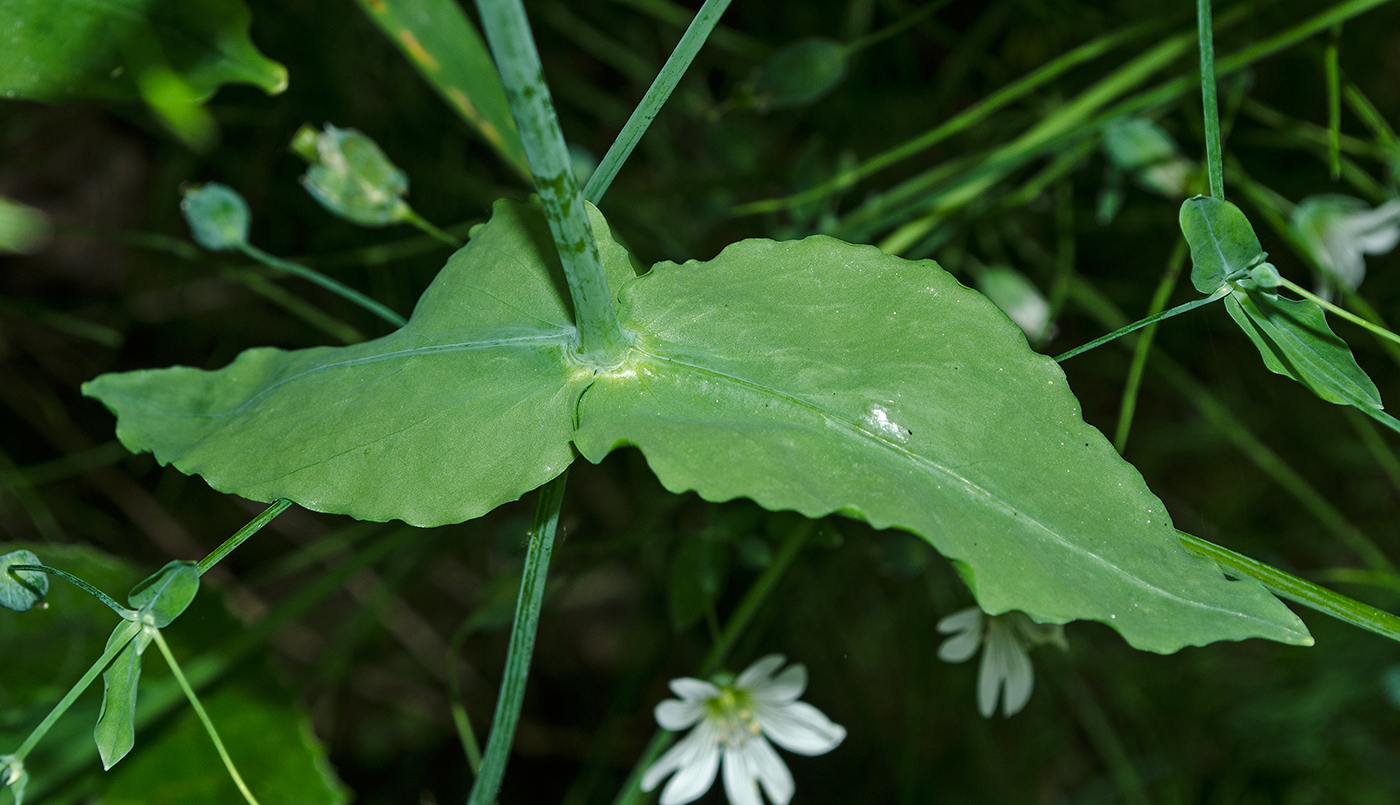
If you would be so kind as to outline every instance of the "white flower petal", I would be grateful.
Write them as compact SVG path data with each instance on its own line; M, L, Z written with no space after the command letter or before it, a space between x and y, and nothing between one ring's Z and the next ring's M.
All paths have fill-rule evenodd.
M983 718L989 718L994 714L1001 688L1010 672L1010 666L1008 641L1015 642L1005 630L994 623L989 626L986 646L980 663L977 693L978 709Z
M1009 644L1008 663L1008 674L1005 685L1003 703L1003 714L1007 717L1014 715L1023 709L1031 696L1034 678L1032 665L1027 652L1020 642L1013 639Z
M834 749L846 737L846 730L833 722L812 705L802 702L795 702L783 705L773 705L763 702L756 702L754 716L765 735L775 743L788 750L802 755L819 755Z
M945 634L951 634L957 632L975 631L980 635L982 624L982 612L979 607L973 606L958 611L939 620L936 627L939 632Z
M693 725L705 715L705 707L703 703L696 701L685 701L673 699L666 699L657 705L654 712L658 725L667 730L678 731L688 728Z
M767 682L748 688L748 692L754 700L775 704L786 704L796 701L805 690L808 680L806 668L803 664L795 663Z
M662 780L672 772L679 768L694 751L696 736L701 730L697 727L696 731L686 736L673 746L645 771L641 783L641 790L650 791L656 788Z
M956 663L964 662L974 656L981 645L982 639L980 629L967 630L944 641L938 650L938 657L945 662Z
M1358 249L1366 254L1379 255L1387 253L1393 249L1400 241L1400 226L1391 224L1386 226L1364 232L1357 235L1356 241Z
M748 762L747 754L748 746L755 742L751 740L741 747L726 746L723 753L723 778L726 795L731 805L763 805L756 782L755 775Z
M676 773L663 790L659 805L682 805L699 798L712 786L718 772L720 751L716 729L709 720L700 723L685 741L689 744Z
M763 657L754 662L740 674L734 685L738 688L751 690L756 687L760 687L770 683L774 674L786 661L784 656L779 654L771 654Z
M670 681L669 686L672 691L683 700L690 701L703 701L718 696L720 692L718 687L709 682L693 678L678 678Z
M745 744L744 749L750 770L758 779L771 802L775 805L788 805L795 791L795 784L788 768L768 741L761 736L756 736Z

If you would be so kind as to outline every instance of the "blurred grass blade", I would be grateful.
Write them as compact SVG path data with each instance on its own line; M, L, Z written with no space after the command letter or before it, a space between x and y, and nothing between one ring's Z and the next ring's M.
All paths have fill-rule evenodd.
M617 173L662 107L729 5L732 0L706 0L691 22L678 44L598 166L588 181L583 196L596 205L606 192Z
M1184 532L1177 531L1181 544L1194 554L1213 560L1227 573L1256 580L1276 595L1303 605L1364 629L1400 642L1400 618L1287 573Z
M1342 27L1340 23L1333 27L1324 56L1324 69L1327 86L1328 126L1328 159L1331 176L1334 181L1341 179L1340 119L1341 101L1339 54L1339 45Z
M996 111L1024 97L1070 69L1100 56L1144 33L1155 26L1132 26L1093 40L1053 60L964 110L952 118L919 136L873 157L855 169L815 188L785 198L760 201L734 208L735 215L772 212L817 200L924 151L983 120Z
M410 60L429 83L501 156L521 177L530 178L529 166L497 72L481 36L455 0L356 0L381 29Z
M1203 103L1203 113L1207 171L1209 178L1211 197L1224 200L1222 149L1217 98L1211 0L1197 0L1197 15L1200 64L1200 81Z

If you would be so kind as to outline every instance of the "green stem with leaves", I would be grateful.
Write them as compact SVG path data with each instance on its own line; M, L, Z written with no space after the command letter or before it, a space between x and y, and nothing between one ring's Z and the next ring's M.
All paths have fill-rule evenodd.
M183 671L170 650L159 629L151 628L150 633L183 692L203 725L228 773L245 800L250 805L259 805L233 763L214 725L185 676Z
M1216 83L1211 0L1197 0L1197 20L1201 75L1200 80L1202 95L1207 167L1211 196L1224 201L1223 165Z
M804 545L815 527L815 521L808 520L796 525L785 538L771 563L754 582L726 623L725 628L698 670L698 675L703 678L718 670L736 641L753 619ZM613 805L638 805L643 795L640 787L641 779L645 772L673 742L676 733L663 729L657 729L621 789Z
M467 805L489 805L497 796L509 756L524 696L545 588L549 562L553 547L567 476L567 470L541 488L528 546L510 639L503 679L485 753Z
M543 75L543 70L521 0L476 0L483 28L496 62L531 169L534 185L539 195L562 263L577 319L582 360L600 367L619 363L628 343L621 327L571 161Z
M622 166L668 99L732 0L706 0L687 28L681 39L615 140L589 179L584 190L584 197L594 204L599 203Z
M53 726L66 712L76 700L96 679L141 630L143 626L134 622L129 622L120 626L116 638L111 640L106 650L51 710L41 723L34 729L13 755L15 759L22 762Z

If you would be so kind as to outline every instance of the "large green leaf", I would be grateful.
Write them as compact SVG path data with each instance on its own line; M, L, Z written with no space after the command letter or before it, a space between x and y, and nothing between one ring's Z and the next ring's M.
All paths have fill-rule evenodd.
M0 96L56 102L84 98L115 100L146 95L139 85L143 74L151 70L172 70L198 98L206 98L224 83L249 83L275 94L287 86L287 69L258 53L248 36L250 14L241 0L90 0L86 2L63 2L59 0L0 0L5 46L0 49Z
M402 519L416 525L439 525L477 517L562 473L575 456L569 443L576 399L590 381L590 372L567 357L575 333L562 271L544 217L527 205L500 201L490 222L452 259L421 298L408 325L387 337L348 347L287 351L263 348L246 351L228 367L213 373L184 367L102 376L84 386L84 393L99 398L118 415L118 436L132 451L152 450L158 460L200 475L217 489L264 501L286 496L307 507L373 520ZM633 273L624 252L608 240L605 222L594 217L617 284Z
M988 301L928 261L912 262L821 236L791 243L743 241L708 263L664 264L623 284L632 264L596 214L594 225L633 347L620 365L599 371L573 363L567 297L545 224L533 207L502 202L491 222L448 263L402 331L367 344L293 352L253 349L217 373L181 368L103 376L84 387L118 414L122 442L206 478L218 489L265 501L284 496L315 509L432 525L476 516L554 477L578 450L596 462L618 445L637 445L668 489L693 490L714 501L748 496L765 506L817 516L838 512L914 532L968 568L980 604L993 615L1017 608L1044 622L1097 619L1117 628L1133 645L1162 652L1218 640L1261 636L1298 644L1311 640L1297 618L1253 581L1228 582L1213 564L1182 551L1163 505L1100 433L1081 421L1079 406L1055 361L1031 351L1019 329Z
M1271 371L1302 383L1322 399L1335 403L1375 409L1383 408L1378 389L1356 361L1347 343L1332 331L1320 306L1309 300L1292 300L1257 290L1233 292L1225 301L1228 312L1258 349L1265 364Z
M1264 636L1293 643L1308 640L1302 623L1256 584L1227 581L1215 566L1182 551L1163 505L1099 432L1087 425L1057 363L1030 350L1021 331L987 300L930 262L909 262L870 248L819 236L796 242L746 241L730 246L709 263L662 264L619 290L620 314L637 341L626 365L599 378L582 399L575 442L594 462L619 445L636 444L669 490L695 490L711 501L746 496L771 509L794 509L812 517L838 512L918 533L946 556L969 565L980 606L994 615L1018 608L1047 623L1089 618L1111 624L1135 646L1164 652L1215 640Z
M458 114L476 130L522 176L530 176L529 168L499 75L481 36L456 0L356 0L366 12Z

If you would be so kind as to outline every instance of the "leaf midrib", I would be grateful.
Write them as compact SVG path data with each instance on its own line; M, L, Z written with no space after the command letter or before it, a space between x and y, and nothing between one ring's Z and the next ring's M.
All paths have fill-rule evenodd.
M1084 547L1069 541L1055 530L1004 501L971 480L927 457L869 431L855 422L809 401L760 383L715 369L660 355L633 344L633 351L653 360L681 367L725 381L771 395L794 405L805 408L882 448L896 453L915 464L941 474L969 490L969 497L982 499L1011 513L1021 521L1032 524L1040 531L1048 535L1056 544L1087 557L1139 588L1175 602L1236 617L1240 617L1277 627L1278 624L1242 611L1212 605L1186 598L1159 587L1127 571L1105 558Z

